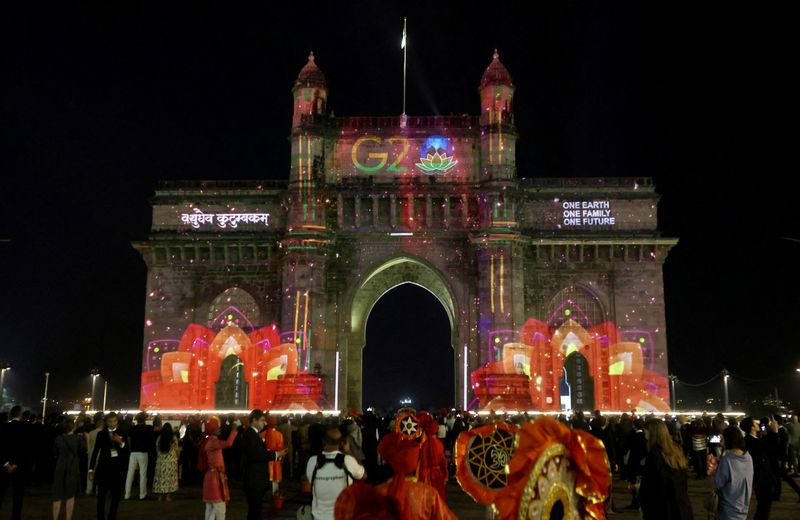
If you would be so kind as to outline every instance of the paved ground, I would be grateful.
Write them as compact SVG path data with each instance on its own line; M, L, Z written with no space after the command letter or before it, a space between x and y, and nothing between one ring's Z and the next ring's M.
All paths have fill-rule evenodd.
M204 506L200 500L201 492L199 485L181 489L172 502L160 502L156 500L141 501L137 500L123 501L119 511L119 520L151 520L158 518L181 520L203 520ZM448 503L461 520L483 520L487 518L484 507L474 503L454 482L448 486ZM34 520L49 520L52 516L49 490L34 487L28 491L26 497L23 518ZM800 504L797 496L784 482L782 501L773 504L771 520L796 520L800 518ZM288 497L281 511L275 511L269 499L265 502L264 518L295 518L295 512L301 503L299 489L295 483L286 486ZM690 493L696 520L708 518L702 505L710 485L708 480L702 481L690 480ZM232 499L228 507L228 520L236 520L245 518L246 508L243 493L234 485L231 490ZM80 497L76 503L74 520L95 519L95 500L91 497ZM621 509L631 502L624 482L614 479L615 506ZM609 520L637 520L641 517L638 511L624 510L619 514L611 515ZM9 516L10 492L0 513L0 519ZM752 518L755 508L754 502L748 518Z

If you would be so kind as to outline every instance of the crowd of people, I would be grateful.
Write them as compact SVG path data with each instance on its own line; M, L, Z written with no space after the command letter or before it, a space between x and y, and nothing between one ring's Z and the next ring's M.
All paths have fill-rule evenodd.
M0 511L10 489L12 518L22 518L25 489L29 485L53 487L53 520L73 517L76 496L95 495L98 519L115 519L122 500L170 500L182 485L200 487L206 519L225 519L232 479L245 491L249 519L261 518L264 499L270 493L279 504L284 480L302 481L310 502L298 512L299 517L318 519L362 518L443 519L456 518L447 506L445 484L455 473L454 447L459 434L475 427L501 421L521 425L537 419L524 413L510 416L469 414L447 409L433 414L413 412L421 434L411 438L398 423L404 417L398 413L378 414L353 410L334 418L319 413L276 417L258 409L246 415L172 417L108 414L36 417L14 406L8 415L0 415ZM710 479L717 497L714 514L721 519L746 519L753 492L756 499L755 520L768 519L773 501L780 500L783 481L800 496L800 489L793 478L799 471L800 425L796 415L784 424L782 416L736 420L731 417L705 415L691 419L683 416L649 417L630 414L610 415L577 413L556 418L571 431L584 431L602 441L610 470L628 483L631 503L624 505L608 491L604 514L613 515L621 507L640 510L644 519L692 519L694 515L688 494L688 479Z

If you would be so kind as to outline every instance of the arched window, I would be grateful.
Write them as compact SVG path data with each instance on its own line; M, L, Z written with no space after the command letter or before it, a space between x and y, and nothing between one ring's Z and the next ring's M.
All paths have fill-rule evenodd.
M209 327L217 331L230 324L235 324L248 333L257 327L260 316L259 308L254 298L246 291L237 287L227 289L217 296L210 305L207 319Z
M559 328L566 320L571 319L586 329L606 321L605 313L598 298L590 291L580 286L570 286L560 291L550 300L547 310L547 323L552 328Z

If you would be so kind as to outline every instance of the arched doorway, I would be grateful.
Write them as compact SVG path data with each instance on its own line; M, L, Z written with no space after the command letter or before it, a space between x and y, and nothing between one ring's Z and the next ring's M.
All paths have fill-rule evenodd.
M380 297L370 312L366 328L366 343L363 354L363 405L386 408L399 406L401 399L410 399L412 405L420 409L451 407L454 403L454 351L451 344L451 331L447 314L442 304L432 293L416 284L408 282L394 287Z
M567 408L571 410L590 411L594 410L594 383L593 379L590 375L588 359L578 352L573 352L565 359L563 369L563 377L560 382L562 401L562 408ZM569 392L568 396L569 400L566 399L565 390ZM570 406L565 406L568 402Z
M214 403L216 408L246 408L248 405L248 385L244 378L244 365L241 359L233 354L229 354L222 362L220 367L219 378L215 385L215 399Z
M440 271L423 259L406 255L402 255L383 262L368 270L370 274L364 277L362 282L353 288L348 299L349 307L347 313L350 317L349 327L350 333L345 344L340 345L342 360L341 372L342 377L338 390L342 398L339 402L339 408L363 408L362 394L363 356L366 339L366 325L372 308L382 296L400 285L410 283L425 289L439 301L445 312L450 326L450 346L460 346L455 349L452 370L455 381L448 401L456 401L456 396L466 398L467 365L464 355L467 347L461 348L460 338L468 336L468 322L456 317L461 317L452 290ZM395 332L399 334L404 332L408 325L398 321Z

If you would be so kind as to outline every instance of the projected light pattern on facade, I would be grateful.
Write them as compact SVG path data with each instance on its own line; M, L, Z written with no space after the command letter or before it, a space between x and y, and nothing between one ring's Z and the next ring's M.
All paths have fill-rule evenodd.
M154 340L149 348L147 369L142 376L141 405L143 409L181 409L238 408L265 408L318 410L322 395L321 379L298 369L297 346L293 343L280 343L280 336L275 325L256 329L247 334L237 325L230 322L218 332L197 323L189 325L180 340Z
M517 334L522 343L507 343L503 345L501 359L486 364L471 374L472 387L479 401L479 407L488 410L525 410L558 411L578 409L583 411L602 410L633 410L663 412L669 410L669 390L667 377L645 366L646 347L645 341L625 341L632 335L644 340L645 331L619 331L614 323L603 323L587 330L572 319L565 320L556 329L531 317Z
M255 406L266 408L301 397L309 408L361 407L363 349L369 313L379 296L401 283L414 283L432 292L445 307L451 331L452 367L435 367L456 374L452 395L442 396L442 406L497 408L517 403L519 409L663 409L667 401L667 359L662 268L675 239L662 237L657 224L658 193L647 178L518 178L516 165L515 84L496 51L478 83L480 111L477 115L336 117L328 111L328 84L312 53L293 84L288 180L282 181L171 181L160 184L153 199L152 235L136 245L148 267L142 366L142 405L150 408ZM415 326L397 319L398 334Z

